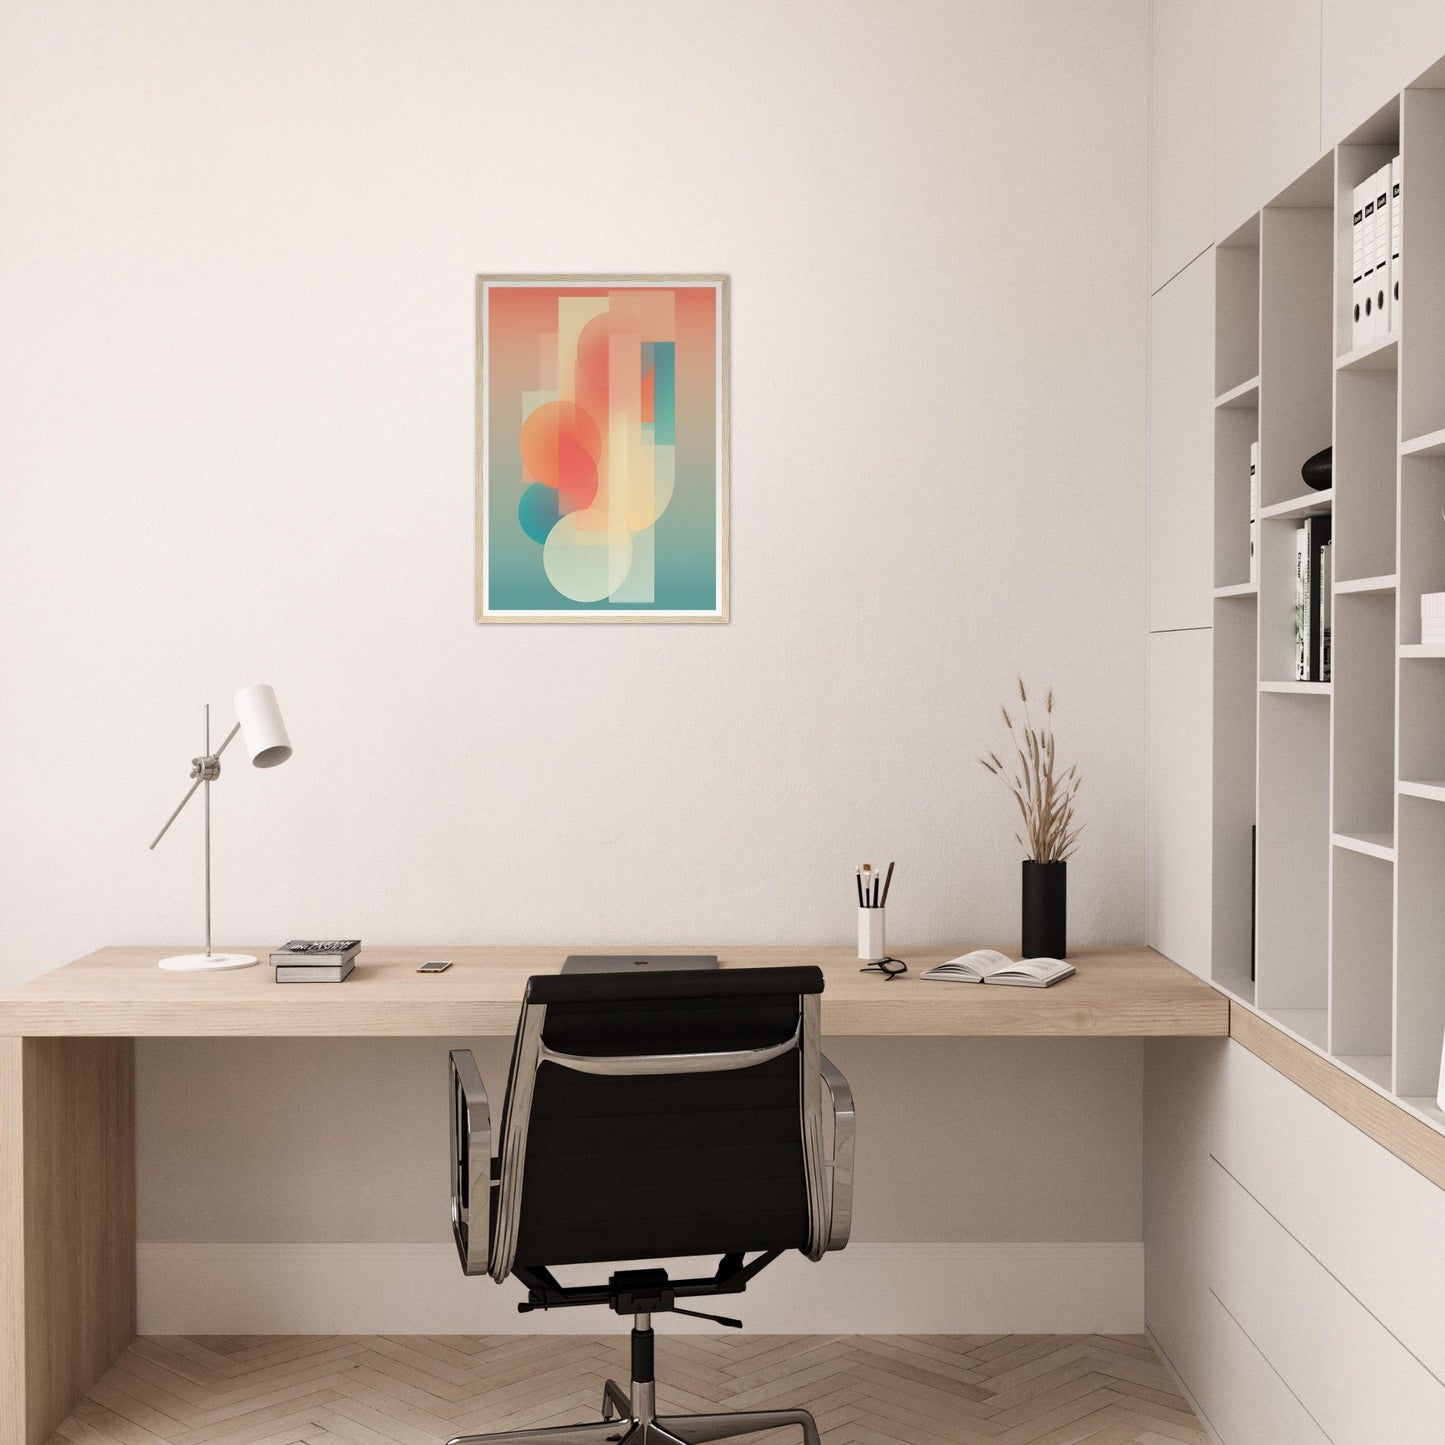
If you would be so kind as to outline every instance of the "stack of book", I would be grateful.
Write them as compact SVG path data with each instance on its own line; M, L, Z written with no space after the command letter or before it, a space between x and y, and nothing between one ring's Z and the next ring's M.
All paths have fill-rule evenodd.
M1295 619L1295 678L1299 681L1327 682L1331 680L1332 578L1331 516L1309 516L1296 531Z
M269 954L276 982L312 983L344 981L353 970L361 940L347 940L291 940Z

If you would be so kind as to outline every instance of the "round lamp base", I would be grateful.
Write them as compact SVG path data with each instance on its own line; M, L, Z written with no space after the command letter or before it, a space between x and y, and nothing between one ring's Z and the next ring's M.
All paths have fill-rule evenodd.
M256 956L228 953L194 954L169 957L161 960L158 965L161 969L169 971L216 971L242 968L255 965L258 961Z

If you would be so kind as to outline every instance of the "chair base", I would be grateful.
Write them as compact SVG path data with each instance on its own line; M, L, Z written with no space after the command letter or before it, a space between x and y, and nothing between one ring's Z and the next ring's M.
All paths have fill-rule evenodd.
M454 1437L447 1445L704 1445L789 1426L801 1428L804 1445L821 1445L816 1423L809 1412L801 1409L674 1416L653 1416L650 1406L654 1387L651 1381L635 1386L631 1395L610 1379L604 1388L603 1420L575 1425Z

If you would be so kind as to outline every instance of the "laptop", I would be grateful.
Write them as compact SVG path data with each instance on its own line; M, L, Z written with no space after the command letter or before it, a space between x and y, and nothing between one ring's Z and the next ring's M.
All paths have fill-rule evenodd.
M567 955L561 971L568 974L628 972L665 972L713 969L718 967L717 955L681 955L624 953L599 955Z

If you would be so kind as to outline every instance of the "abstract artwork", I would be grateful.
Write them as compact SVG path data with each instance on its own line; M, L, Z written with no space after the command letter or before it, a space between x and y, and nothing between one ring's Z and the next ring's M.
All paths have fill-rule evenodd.
M726 277L620 277L486 276L478 278L478 348L477 621L727 621L727 283Z

